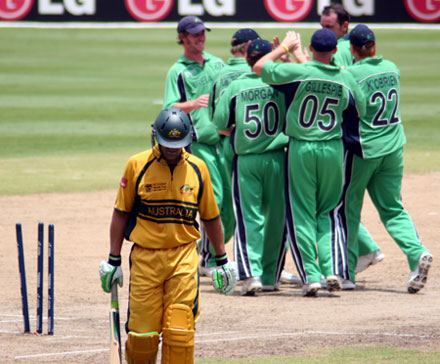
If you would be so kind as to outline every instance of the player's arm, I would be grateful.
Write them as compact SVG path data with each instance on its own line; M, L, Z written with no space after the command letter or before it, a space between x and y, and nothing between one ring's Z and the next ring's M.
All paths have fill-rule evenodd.
M234 80L231 84L229 84L220 97L219 97L212 120L218 129L219 133L228 136L230 135L234 126L234 122L232 117L235 111L231 109L230 101L231 99L231 95L235 89L234 87L236 83Z
M175 103L172 107L182 109L185 113L189 114L190 113L194 110L199 109L203 107L208 107L209 99L209 94L203 94L193 100L182 102Z
M299 63L304 63L307 61L306 58L301 56L301 44L299 34L292 31L288 31L283 41L275 48L271 52L260 58L254 66L252 70L259 75L261 75L261 71L265 63L269 61L274 61L280 58L286 54L292 52Z
M114 209L111 221L110 228L110 254L114 256L119 256L120 254L124 238L124 233L128 218L129 215L118 210Z
M204 226L210 242L215 252L216 256L224 255L226 252L224 242L224 234L223 230L220 216L215 219L207 221L203 221Z

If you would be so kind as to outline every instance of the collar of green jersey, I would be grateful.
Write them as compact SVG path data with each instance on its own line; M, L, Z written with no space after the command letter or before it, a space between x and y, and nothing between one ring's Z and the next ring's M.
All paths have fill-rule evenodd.
M179 59L178 62L186 65L193 64L199 64L198 62L191 60L182 55ZM209 62L213 57L212 55L204 51L203 52L204 63Z

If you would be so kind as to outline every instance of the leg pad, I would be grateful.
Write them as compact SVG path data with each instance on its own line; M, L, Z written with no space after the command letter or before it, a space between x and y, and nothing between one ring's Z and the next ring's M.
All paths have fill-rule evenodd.
M181 304L172 304L167 309L164 315L163 342L162 351L162 364L192 364L194 361L194 317L192 311L188 306Z
M156 332L147 333L143 334L139 333L129 332L128 337L126 343L126 360L128 364L155 364L156 362L158 348L159 342L159 334Z

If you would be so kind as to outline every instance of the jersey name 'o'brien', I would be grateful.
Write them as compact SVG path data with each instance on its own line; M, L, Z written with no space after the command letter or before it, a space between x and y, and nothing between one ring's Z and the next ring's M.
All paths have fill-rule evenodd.
M398 83L397 77L394 75L388 75L386 76L374 78L370 80L367 80L366 83L368 87L368 91L371 91L377 89L381 89L386 88L397 85Z
M305 89L306 91L310 92L321 93L338 96L340 97L342 94L342 85L331 83L319 81L308 81L310 82L306 82Z
M252 89L241 93L241 101L244 102L259 100L271 99L275 96L276 98L278 95L278 91L268 87L267 88L265 87L266 88L256 89Z

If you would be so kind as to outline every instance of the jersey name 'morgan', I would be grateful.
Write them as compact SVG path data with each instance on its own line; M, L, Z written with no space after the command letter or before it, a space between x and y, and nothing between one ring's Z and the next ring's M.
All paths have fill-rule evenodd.
M269 88L253 89L241 93L241 100L244 102L259 100L271 99L274 97L278 96L278 91L268 87Z

